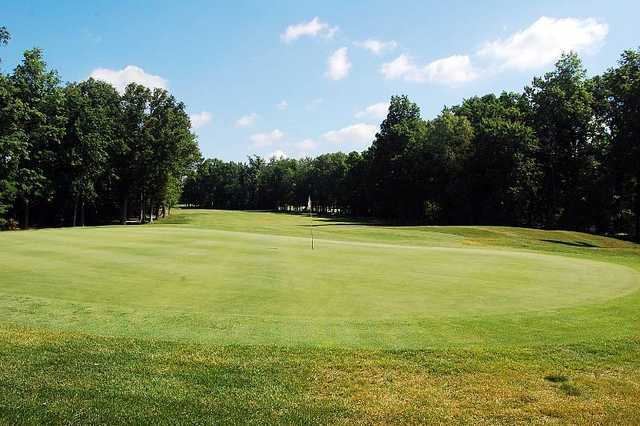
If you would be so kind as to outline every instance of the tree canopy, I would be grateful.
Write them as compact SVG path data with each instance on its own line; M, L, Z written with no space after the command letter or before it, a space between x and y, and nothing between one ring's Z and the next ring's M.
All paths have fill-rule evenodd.
M406 96L392 96L388 113L370 147L363 152L324 154L315 158L291 159L273 158L265 162L252 157L247 163L206 160L186 179L182 201L188 205L210 208L304 210L308 194L314 199L314 209L321 213L373 217L404 223L515 225L582 230L594 232L640 234L640 70L640 50L623 52L620 63L600 76L589 77L576 53L563 54L551 72L536 78L520 93L492 94L466 99L459 105L447 107L432 120L421 119L419 107Z
M136 208L138 220L153 219L177 203L182 180L201 156L184 106L163 89L151 90L131 83L121 95L108 83L90 79L77 83L62 85L56 72L48 68L39 49L25 51L23 60L10 75L0 75L0 218L4 224L8 219L24 228L32 226L58 226L94 223L127 222L132 205Z
M63 85L55 71L48 68L39 49L30 49L12 73L0 74L0 222L22 226L59 226L153 220L179 202L193 207L304 211L309 195L317 213L373 217L396 223L481 224L544 227L640 235L640 50L624 51L617 65L600 75L590 77L576 53L563 54L552 70L535 79L522 91L471 97L445 109L430 121L421 117L419 107L406 96L392 96L388 112L370 146L362 152L332 153L302 159L249 157L245 163L201 158L185 105L165 90L131 84L121 93L107 83L91 79ZM0 26L0 44L7 44L10 36L6 28Z

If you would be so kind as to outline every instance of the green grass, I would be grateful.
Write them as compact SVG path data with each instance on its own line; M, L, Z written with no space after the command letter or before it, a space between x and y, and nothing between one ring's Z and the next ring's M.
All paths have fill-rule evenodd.
M419 422L504 423L589 422L634 423L640 422L640 259L639 245L580 233L501 227L389 227L372 223L314 219L315 250L311 251L309 217L269 213L182 210L158 224L140 226L37 230L0 234L0 423L118 423L123 422L246 423L412 423Z

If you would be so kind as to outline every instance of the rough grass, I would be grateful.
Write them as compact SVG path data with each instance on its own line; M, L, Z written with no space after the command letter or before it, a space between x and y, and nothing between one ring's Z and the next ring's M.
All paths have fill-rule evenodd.
M640 417L640 343L637 339L596 344L533 347L410 351L389 351L247 346L212 346L126 338L102 338L72 333L57 333L2 327L0 333L0 423L145 424L205 423L368 424L441 423L490 424L503 423L638 424ZM560 382L544 379L555 374L566 378Z
M47 230L0 234L0 424L224 423L351 424L456 423L470 424L559 423L640 424L640 294L638 290L639 250L635 244L578 233L498 227L387 227L373 224L316 219L317 251L308 250L309 218L281 214L185 211L153 226Z

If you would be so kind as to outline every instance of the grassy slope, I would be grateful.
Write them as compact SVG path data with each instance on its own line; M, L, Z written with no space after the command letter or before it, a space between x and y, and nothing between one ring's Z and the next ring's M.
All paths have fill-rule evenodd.
M292 327L289 319L266 323L256 340L267 346L172 343L165 338L209 341L211 323L205 317L190 317L184 311L153 314L139 306L149 294L129 294L113 306L87 303L89 296L76 289L60 299L34 297L5 278L17 272L14 266L2 270L0 286L12 286L0 299L0 418L8 423L52 421L79 423L132 421L170 416L187 422L208 421L388 423L427 421L481 423L559 420L565 422L598 421L636 423L640 422L640 344L639 291L620 297L582 305L555 307L550 311L523 314L506 311L498 315L480 315L482 306L470 306L471 315L439 314L353 326L354 321L335 324L333 333L325 321L314 327ZM640 270L639 249L633 244L583 234L500 228L390 228L318 221L315 233L322 240L359 241L366 245L319 242L319 252L347 248L330 261L335 262L355 251L361 256L373 256L380 250L395 253L387 244L473 248L505 251L512 246L526 252L544 252L582 261L606 262ZM309 219L284 215L186 211L155 228L163 230L161 242L153 240L129 256L158 255L175 245L174 225L204 234L209 228L305 238ZM81 245L81 239L56 240L58 235L88 230L53 230L0 235L1 256L21 254L4 238L39 238L41 245L28 244L34 257L42 258L43 238L57 248L59 262L77 255L70 247ZM219 317L214 320L222 329L212 331L218 343L248 343L244 338L256 332L255 320L221 322ZM21 272L24 281L35 274L51 272L39 263ZM378 350L378 346L394 348L429 347L425 350ZM101 238L87 239L110 248L115 243ZM92 337L81 332L138 337ZM218 233L224 243L221 252L235 238ZM93 265L92 276L112 274ZM417 262L400 248L402 262ZM183 295L173 300L185 303L198 302ZM297 336L292 345L286 343L287 335ZM74 286L70 276L59 283ZM111 233L116 229L103 228L94 232ZM185 326L168 333L181 320ZM314 336L302 347L304 335ZM455 261L455 266L464 267L465 261ZM130 227L146 233L149 228ZM365 312L351 312L361 319ZM266 257L267 264L278 259Z

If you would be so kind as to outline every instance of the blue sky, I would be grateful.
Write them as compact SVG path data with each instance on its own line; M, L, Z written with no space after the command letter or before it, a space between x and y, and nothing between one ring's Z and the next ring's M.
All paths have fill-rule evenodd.
M592 75L614 65L623 49L640 47L640 1L543 1L529 2L499 1L468 2L456 1L224 1L135 1L3 1L0 25L8 26L13 38L8 46L0 48L3 72L13 69L25 48L43 47L48 65L58 70L63 81L82 80L93 74L118 86L133 81L167 88L188 106L203 155L238 161L253 153L265 156L280 152L295 157L325 152L360 150L368 145L391 95L406 94L421 107L424 118L434 117L445 105L458 104L464 97L506 90L520 90L535 76L549 70L562 49L578 50Z

